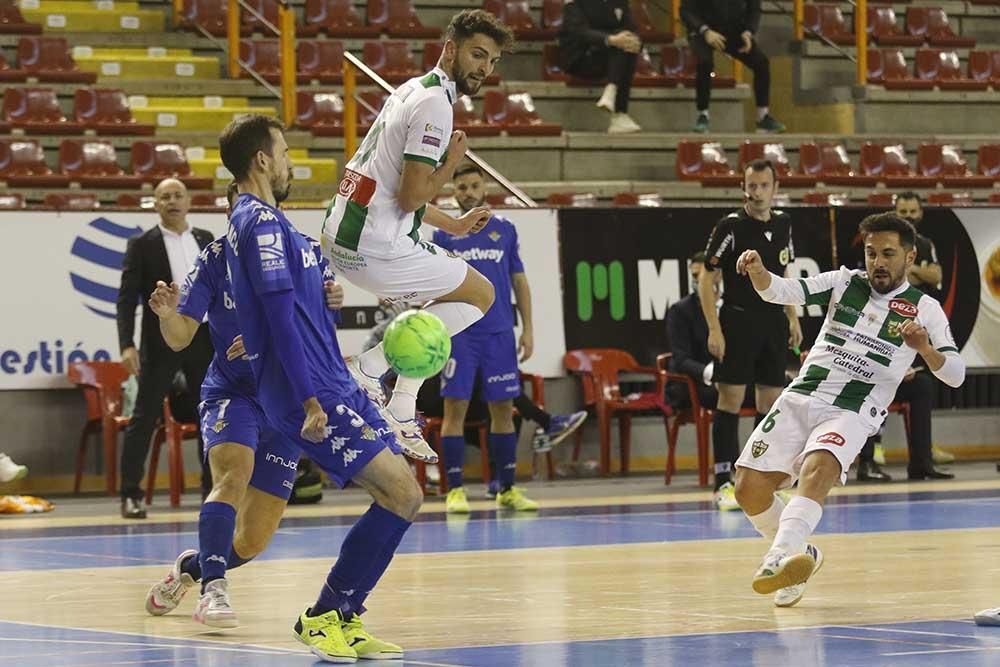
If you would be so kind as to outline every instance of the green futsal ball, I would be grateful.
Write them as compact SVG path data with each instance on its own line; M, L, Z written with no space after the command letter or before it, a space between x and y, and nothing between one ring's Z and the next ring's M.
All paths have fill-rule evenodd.
M386 329L383 345L386 360L397 374L404 377L422 379L438 374L443 368L450 357L451 349L451 337L443 321L434 314L424 310L410 310L396 317Z

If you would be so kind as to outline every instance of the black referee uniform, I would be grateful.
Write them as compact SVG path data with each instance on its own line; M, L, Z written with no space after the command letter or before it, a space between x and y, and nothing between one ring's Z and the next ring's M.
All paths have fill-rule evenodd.
M723 270L723 301L719 314L719 322L725 341L724 359L715 362L712 381L722 384L744 386L752 384L775 387L784 387L787 349L789 337L789 322L782 306L766 302L760 298L748 277L739 275L736 270L736 260L746 250L757 250L767 270L784 276L786 266L795 259L790 217L783 212L771 211L770 220L765 222L751 217L744 207L721 219L713 229L707 244L705 266L708 271ZM728 482L740 450L738 430L739 414L717 409L713 415L712 433L716 489Z

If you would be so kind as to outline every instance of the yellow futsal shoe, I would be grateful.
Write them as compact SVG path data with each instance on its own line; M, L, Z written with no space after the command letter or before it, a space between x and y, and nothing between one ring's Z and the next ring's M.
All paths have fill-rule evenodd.
M470 508L464 487L458 487L449 490L446 500L446 512L450 514L470 514Z
M355 663L358 657L358 653L346 640L342 626L343 618L338 610L332 610L324 614L314 617L308 615L310 608L301 614L294 627L295 636L301 642L306 645L313 654L324 661L336 663Z
M359 615L355 614L348 620L343 622L342 627L343 633L347 642L356 652L359 659L384 660L403 659L403 649L396 645L379 639L370 634L363 626L362 621Z
M506 491L502 492L498 494L496 500L498 508L505 509L512 509L516 511L537 511L539 507L538 503L526 497L520 489L515 486Z
M725 482L714 494L714 499L716 506L719 511L732 511L741 509L735 498L735 486L730 482Z
M947 451L941 449L933 445L932 450L932 457L933 463L940 465L944 465L952 463L955 461L955 455Z

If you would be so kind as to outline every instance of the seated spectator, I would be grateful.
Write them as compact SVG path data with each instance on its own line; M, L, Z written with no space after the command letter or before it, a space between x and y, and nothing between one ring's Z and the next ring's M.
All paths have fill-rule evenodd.
M631 85L641 44L632 17L628 0L571 0L563 6L563 25L558 36L563 69L570 75L584 79L609 81L595 106L612 113L608 133L619 134L638 132L642 128L627 114Z
M757 130L772 133L785 132L785 126L769 114L770 74L769 60L759 46L755 38L761 19L761 0L682 0L680 10L682 20L688 31L689 45L698 62L696 84L696 104L698 115L693 131L703 133L710 131L709 104L711 92L711 81L714 70L714 51L720 51L745 64L753 71L755 97L757 108Z
M712 375L714 368L714 360L707 348L708 328L695 287L691 293L670 306L666 320L668 339L672 356L670 362L670 371L689 376L695 380L700 404L707 409L715 409L719 394L712 384ZM668 384L666 398L670 404L679 407L691 407L686 387L676 382ZM704 268L705 252L699 251L689 259L691 286L697 286L699 277ZM721 281L721 272L714 272L715 284L717 289Z

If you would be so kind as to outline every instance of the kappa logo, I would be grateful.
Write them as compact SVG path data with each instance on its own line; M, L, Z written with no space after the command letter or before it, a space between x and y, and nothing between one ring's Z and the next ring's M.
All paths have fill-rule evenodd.
M769 444L762 440L758 440L753 442L751 446L751 452L754 458L758 458L764 454L769 448Z
M349 439L348 437L331 437L331 453L335 454L344 447L347 443Z
M227 567L227 561L225 557L216 554L212 554L205 560L208 562L218 562Z
M888 305L889 310L895 312L904 317L913 318L917 316L918 310L916 305L904 299L892 299Z
M828 444L840 447L845 445L846 439L841 434L834 432L829 432L819 436L815 441L819 444Z
M347 449L343 454L344 467L348 467L362 452L362 450L351 449Z

